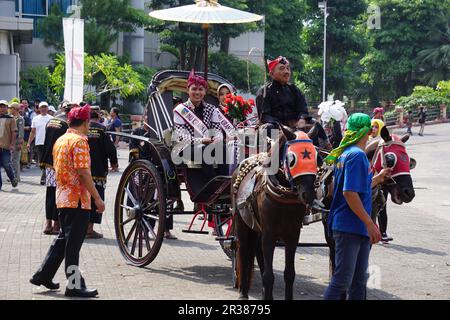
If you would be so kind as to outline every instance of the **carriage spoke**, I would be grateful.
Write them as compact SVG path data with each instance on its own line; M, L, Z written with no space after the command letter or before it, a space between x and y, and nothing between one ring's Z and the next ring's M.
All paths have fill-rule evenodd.
M150 182L145 185L144 194L143 198L142 205L143 206L147 205L152 199L153 201L152 197L153 197L155 193L156 187L155 183L150 183Z
M121 223L121 226L123 226L132 221L136 218L135 217L131 217Z
M148 251L152 251L151 250L150 240L147 231L146 233L146 228L144 224L144 233L143 231L145 242L146 242L146 246Z
M150 204L147 204L147 206L142 208L143 211L147 211L151 210L157 206L158 204L158 202L156 201Z
M139 181L138 190L139 190L138 193L138 197L142 202L143 196L143 188L144 190L142 175L142 170L139 170L138 173L138 183Z
M131 250L131 255L134 255L136 247L137 240L138 236L139 231L140 233L140 228L141 228L139 223L138 222L136 229Z
M132 194L129 189L129 187L128 187L126 188L125 189L125 193L126 191L129 201L130 199L134 206L136 206L138 204L136 200ZM130 183L131 185L131 180Z
M131 207L126 205L120 204L121 207L127 210L132 210L135 209Z
M143 229L142 226L139 230L139 234L138 239L139 237L138 243L139 241L138 254L139 258L143 257L142 256L142 244L143 240L142 237Z
M137 224L137 222L136 220L132 227L128 235L127 234L127 238L125 240L125 245L128 246L128 243L133 233L136 228Z
M155 215L149 214L145 214L145 216L143 217L147 218L157 221L159 221L159 217Z
M156 235L153 229L145 219L143 221L144 225L148 231L149 232L150 232L152 238L155 239L156 239L157 236Z

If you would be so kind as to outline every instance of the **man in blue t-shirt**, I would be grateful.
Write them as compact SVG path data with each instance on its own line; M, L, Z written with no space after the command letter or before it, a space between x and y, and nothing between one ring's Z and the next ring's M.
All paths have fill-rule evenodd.
M368 278L368 264L371 245L381 240L381 235L377 225L372 221L370 214L372 207L372 188L381 183L389 176L391 169L383 169L378 175L374 177L367 157L364 150L371 132L371 119L367 114L356 113L349 118L344 138L339 147L333 150L325 160L329 164L335 164L334 179L334 191L328 226L335 242L335 270L329 286L324 295L324 299L331 300L345 299L347 293L350 300L362 300L366 298L366 286Z
M111 116L111 123L108 127L108 131L117 132L121 132L122 127L122 123L119 116L119 109L115 107L114 106L111 110L110 114ZM112 139L116 147L117 148L119 144L120 138L119 136L113 136Z

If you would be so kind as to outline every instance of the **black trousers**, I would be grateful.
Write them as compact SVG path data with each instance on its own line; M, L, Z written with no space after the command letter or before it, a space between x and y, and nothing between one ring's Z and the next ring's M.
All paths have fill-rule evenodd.
M59 217L61 228L61 230L58 236L53 242L42 264L34 276L35 277L44 280L49 280L53 279L63 260L65 260L65 272L68 279L73 275L73 270L79 266L79 253L86 235L89 219L89 211L81 209L81 205L77 209L67 208L59 209ZM81 285L85 286L84 280L81 276Z
M102 218L102 214L96 212L97 208L95 204L95 202L93 198L92 198L91 202L91 206L92 210L90 212L90 223L99 224L101 224ZM101 186L97 185L95 185L96 188L100 196L103 201L105 200L105 188Z
M387 206L385 203L385 205L381 211L379 213L378 218L379 226L381 234L382 234L386 233L387 229L388 220L387 213ZM382 191L386 202L387 202L389 194L390 193L386 190L384 190Z
M47 187L46 190L46 219L56 221L58 221L59 210L57 209L56 202L56 187Z
M38 158L37 160L38 166L40 166L43 160L44 152L45 145L40 145L39 146L35 146L37 151ZM45 168L42 167L41 170L41 181L43 181L45 182L46 177L46 173Z

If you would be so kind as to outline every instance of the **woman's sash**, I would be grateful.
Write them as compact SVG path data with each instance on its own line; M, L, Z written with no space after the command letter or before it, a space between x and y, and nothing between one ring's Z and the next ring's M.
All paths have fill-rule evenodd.
M201 135L201 137L207 137L208 129L206 125L184 104L179 104L174 110L183 120L193 127L195 131Z

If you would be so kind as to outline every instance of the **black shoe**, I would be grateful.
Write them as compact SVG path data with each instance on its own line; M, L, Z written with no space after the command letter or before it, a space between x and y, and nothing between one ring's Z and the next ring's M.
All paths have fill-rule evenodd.
M384 242L394 241L393 240L393 238L388 236L385 232L383 235L382 233L382 239L380 239Z
M18 182L16 178L15 180L11 181L11 184L13 188L16 188L18 186Z
M39 286L43 285L45 287L50 290L56 290L60 288L60 287L59 283L55 283L51 280L48 280L44 281L35 277L34 277L30 279L30 283L34 285Z
M65 296L70 297L90 298L92 298L98 295L98 293L97 289L81 288L83 289L67 289L66 287Z

